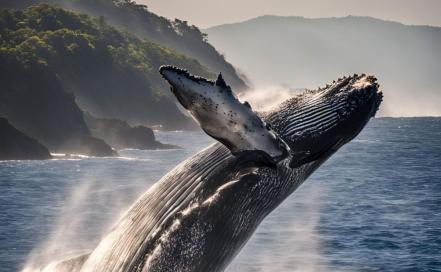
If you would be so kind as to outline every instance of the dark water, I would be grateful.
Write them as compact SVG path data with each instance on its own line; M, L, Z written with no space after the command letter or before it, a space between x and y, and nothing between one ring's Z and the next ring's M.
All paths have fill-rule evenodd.
M441 271L441 118L389 119L374 119L363 132L352 142L344 147L324 165L298 190L268 217L229 268L229 272L244 271ZM161 140L182 145L183 150L155 151L126 150L120 153L124 157L103 159L89 158L70 160L0 162L0 271L18 271L27 263L51 259L70 253L78 253L94 246L116 218L142 193L153 183L179 162L212 141L200 133L181 133L160 133Z

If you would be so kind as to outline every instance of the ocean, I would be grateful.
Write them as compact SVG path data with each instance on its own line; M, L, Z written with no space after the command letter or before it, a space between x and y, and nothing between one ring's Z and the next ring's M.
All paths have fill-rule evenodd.
M441 271L441 118L380 118L372 120L357 138L342 148L317 171L279 207L267 217L247 244L229 267L227 272L276 271ZM69 254L78 254L93 248L121 214L144 192L163 175L177 164L214 141L200 132L161 132L156 135L161 142L181 145L183 149L146 151L136 150L122 150L119 157L111 158L76 157L41 161L0 161L0 271L19 271L26 265L57 259Z

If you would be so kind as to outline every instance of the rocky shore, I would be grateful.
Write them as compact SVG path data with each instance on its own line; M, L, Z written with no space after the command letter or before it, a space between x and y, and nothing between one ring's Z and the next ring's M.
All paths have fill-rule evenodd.
M29 160L46 159L50 159L51 157L49 150L44 146L36 140L26 135L22 132L18 130L9 123L7 119L0 117L0 160Z

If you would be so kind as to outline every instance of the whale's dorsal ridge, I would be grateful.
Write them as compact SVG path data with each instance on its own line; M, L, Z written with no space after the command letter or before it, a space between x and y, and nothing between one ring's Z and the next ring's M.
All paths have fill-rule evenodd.
M215 85L220 87L229 88L229 86L228 86L223 78L222 73L219 73L219 74L215 83Z

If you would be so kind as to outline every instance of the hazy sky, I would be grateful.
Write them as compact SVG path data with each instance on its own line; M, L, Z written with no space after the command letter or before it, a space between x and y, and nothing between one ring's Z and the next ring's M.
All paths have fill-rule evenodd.
M147 4L151 10L163 16L170 18L178 18L186 20L193 24L203 28L220 24L237 22L262 15L273 15L314 17L338 17L350 15L369 16L389 20L398 21L407 24L420 24L441 26L441 0L213 0L134 0L140 3Z

